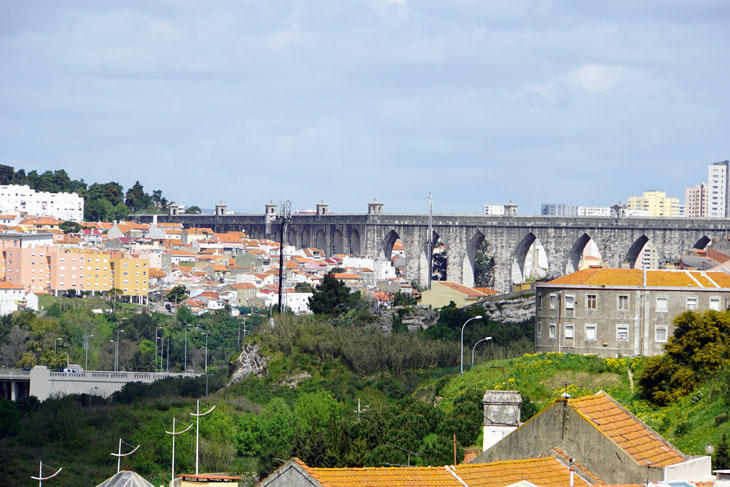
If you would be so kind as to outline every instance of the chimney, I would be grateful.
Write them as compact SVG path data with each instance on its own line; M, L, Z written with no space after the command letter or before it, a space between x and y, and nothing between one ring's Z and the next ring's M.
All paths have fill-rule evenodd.
M496 444L520 425L520 408L522 401L520 391L491 390L487 390L484 395L482 400L484 411L483 440L483 451L486 451Z

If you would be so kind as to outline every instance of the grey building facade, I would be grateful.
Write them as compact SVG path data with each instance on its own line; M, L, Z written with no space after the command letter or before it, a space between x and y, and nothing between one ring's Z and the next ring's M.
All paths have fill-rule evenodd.
M665 270L645 271L634 269L586 269L558 279L536 286L536 324L535 343L537 352L555 352L589 354L607 357L642 355L650 356L662 353L664 345L673 334L675 317L685 311L727 310L730 303L730 275L720 272L680 271Z

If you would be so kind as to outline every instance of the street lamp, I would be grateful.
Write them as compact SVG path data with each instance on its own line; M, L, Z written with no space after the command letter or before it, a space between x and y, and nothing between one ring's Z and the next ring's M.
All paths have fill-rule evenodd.
M473 347L472 354L472 359L471 366L473 369L475 354L475 350L478 344L485 341L491 341L492 337L491 336L487 336L477 341Z
M88 352L89 348L90 340L94 335L93 334L86 336L85 353L85 371L88 370Z
M162 330L162 327L156 327L155 332L156 341L155 343L156 347L155 358L155 369L156 373L158 371L157 358L157 350L158 350L157 346L157 342L159 338L158 335L158 330ZM162 341L160 345L164 346L164 341Z
M54 339L54 355L58 354L57 353L57 344L59 340L63 341L63 338L61 337Z
M482 319L482 315L478 315L467 320L462 326L461 330L460 351L460 374L463 374L463 341L464 329L467 324L471 321L473 320Z
M119 334L124 332L123 328L122 330L117 330L116 336L115 347L115 372L117 372L119 367Z
M205 335L205 364L204 369L206 388L205 394L208 395L208 383L207 366L208 344L208 335L206 332L202 332L203 335Z

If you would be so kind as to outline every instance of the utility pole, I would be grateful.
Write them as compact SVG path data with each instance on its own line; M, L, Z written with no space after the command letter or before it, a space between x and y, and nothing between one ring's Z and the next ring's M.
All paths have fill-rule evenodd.
M120 472L121 464L121 458L128 456L136 452L140 445L138 445L129 452L124 454L121 453L122 443L123 443L127 446L132 446L123 441L121 437L119 440L118 453L111 453L110 455L117 457L118 461L117 472L118 474Z
M285 263L284 248L285 247L284 240L285 231L288 224L291 220L291 201L287 200L280 204L280 208L279 215L276 216L280 223L280 252L279 275L279 285L278 289L279 293L278 300L278 311L280 315L283 311L282 299L283 295L283 272Z
M196 418L196 448L195 450L196 454L195 469L195 474L198 475L199 473L199 421L200 417L205 416L212 412L216 406L211 407L207 412L200 414L200 403L199 398L196 402L196 413L188 413Z
M31 475L31 479L38 480L39 482L39 487L42 487L43 481L46 480L56 477L62 470L62 467L58 469L55 473L46 477L43 477L43 462L44 461L40 460L39 473L38 477L32 476Z
M176 420L173 416L173 425L172 432L168 431L164 431L172 436L172 448L171 471L171 486L175 478L175 437L185 433L191 429L193 425L193 422L185 429L181 431L175 431L175 426Z
M433 201L432 194L430 191L428 194L428 211L429 209L428 226L427 252L428 262L428 272L427 289L431 290L432 271L432 267L433 265L432 260L434 243L433 240Z

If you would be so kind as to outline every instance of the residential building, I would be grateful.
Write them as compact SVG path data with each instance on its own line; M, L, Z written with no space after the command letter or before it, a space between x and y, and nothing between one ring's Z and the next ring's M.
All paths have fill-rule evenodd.
M565 352L597 355L603 357L642 355L648 356L662 353L665 344L674 332L673 319L683 311L727 310L730 303L730 274L722 272L622 269L596 269L592 268L579 271L536 286L536 352Z
M38 294L44 294L49 293L51 273L51 258L57 251L57 247L53 243L53 234L23 234L7 233L0 235L0 250L2 254L1 270L2 278L9 282L23 287L26 292L32 292Z
M111 268L110 253L94 250L73 248L65 250L60 250L51 257L51 274L50 291L54 293L76 290L78 292L89 291L95 294L111 290L113 279Z
M111 266L113 277L113 283L112 287L121 290L123 296L129 296L132 302L136 302L142 304L146 304L148 295L149 265L147 260L120 255L111 257Z
M688 218L702 218L708 216L708 197L709 189L707 183L701 183L696 186L686 188L685 193L685 212L684 216Z
M710 456L691 457L683 453L604 392L591 395L573 398L563 396L472 460L471 465L488 462L530 461L536 457L551 457L572 463L573 468L580 478L592 483L614 485L621 484L644 485L649 482L674 482L670 485L693 485L685 483L712 480ZM489 409L505 408L498 404L485 404L485 429L488 425Z
M494 294L497 292L487 293L455 282L447 281L439 281L433 280L431 283L431 289L423 291L419 304L429 306L433 308L440 308L448 305L452 301L460 308L469 305L490 294Z
M297 458L291 459L256 485L260 487L341 487L349 486L394 487L433 486L444 487L496 487L519 486L564 487L571 485L578 487L600 484L595 478L574 471L572 476L570 466L566 460L553 457L545 457L523 460L473 464L409 467L321 468L310 467Z
M708 166L708 180L707 185L708 187L707 206L708 204L707 217L726 217L730 216L730 205L727 204L730 202L730 190L729 177L730 161L726 160L713 163Z
M578 207L575 205L566 204L562 203L544 203L541 207L541 215L560 216L578 216Z
M579 206L577 209L577 216L611 216L611 207L583 206Z
M83 221L84 199L75 193L63 193L37 192L26 185L0 185L0 213L15 213L20 212L38 216L48 216L70 221Z
M18 284L6 281L0 281L0 316L4 316L12 313L18 310L19 306L25 302L26 294L24 287Z
M679 199L668 197L665 192L652 190L644 192L642 196L629 197L627 201L629 210L647 211L649 217L680 217L679 203Z

